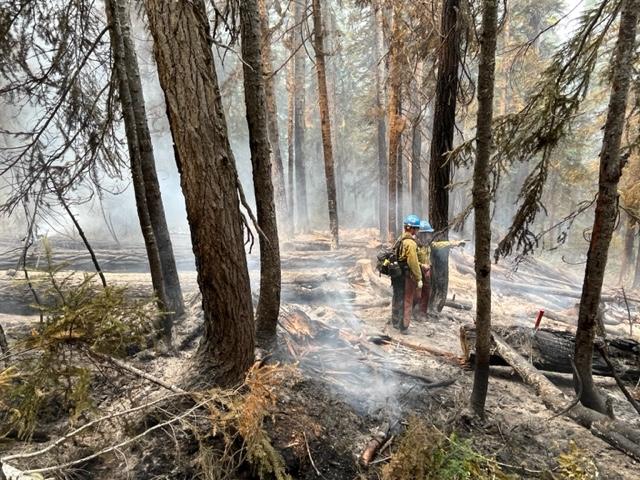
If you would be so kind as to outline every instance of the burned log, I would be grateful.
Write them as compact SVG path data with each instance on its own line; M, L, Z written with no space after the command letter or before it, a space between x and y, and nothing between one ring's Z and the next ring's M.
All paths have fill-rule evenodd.
M640 433L633 427L623 422L612 419L596 411L577 405L569 410L566 409L567 399L563 392L549 380L538 372L535 368L503 339L499 335L494 333L492 341L496 352L503 359L517 372L526 383L534 387L535 391L541 398L546 407L555 412L569 417L582 426L590 430L593 435L602 439L610 445L634 459L640 462Z
M575 348L575 334L547 329L536 329L524 327L500 327L492 329L497 333L518 353L529 360L539 370L564 373L572 373L571 361ZM640 375L640 343L631 339L613 338L606 340L610 357L616 361L620 377L625 380L636 381ZM475 352L475 328L471 326L461 326L460 331L460 339L463 356L469 364L473 364ZM593 374L601 376L613 377L613 372L598 352L596 351L593 358ZM494 343L490 359L491 365L509 365L496 350Z
M360 457L360 463L365 467L369 466L376 456L378 452L391 436L391 430L390 425L386 424L378 430L367 444L363 452Z

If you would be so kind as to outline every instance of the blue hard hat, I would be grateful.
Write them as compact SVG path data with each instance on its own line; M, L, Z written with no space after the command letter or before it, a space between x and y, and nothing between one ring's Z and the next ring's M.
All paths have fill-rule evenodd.
M420 226L420 220L418 216L414 214L411 214L404 218L404 226L408 226L414 228L419 228Z
M422 220L420 223L420 227L419 232L428 233L432 233L435 231L434 230L430 223L426 220Z

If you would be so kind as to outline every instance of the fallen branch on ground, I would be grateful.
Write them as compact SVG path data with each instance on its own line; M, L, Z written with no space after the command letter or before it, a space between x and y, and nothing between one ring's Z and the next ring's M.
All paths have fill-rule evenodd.
M624 423L610 418L598 412L591 410L580 405L575 405L566 415L618 450L624 453L635 460L640 462L640 432ZM541 398L546 407L555 412L561 412L565 407L567 399L563 392L533 367L517 352L506 343L499 335L494 333L493 338L496 350L499 354L521 377L526 383L534 387L536 392Z

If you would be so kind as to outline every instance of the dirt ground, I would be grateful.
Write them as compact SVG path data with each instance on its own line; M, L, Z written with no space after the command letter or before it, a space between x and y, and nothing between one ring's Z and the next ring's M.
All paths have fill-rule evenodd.
M297 372L277 389L275 405L265 427L293 479L380 479L380 470L398 445L395 440L368 469L358 463L359 456L378 428L390 424L399 435L408 419L415 416L446 431L454 429L464 438L469 438L481 453L496 458L504 470L520 478L546 478L543 472L554 472L559 454L568 451L572 442L592 455L602 479L640 479L640 466L569 419L555 417L509 367L496 367L492 370L485 422L471 421L464 413L474 373L450 358L415 351L394 343L357 349L364 339L387 333L395 335L389 325L391 289L387 278L367 275L367 259L375 264L376 243L374 230L342 232L343 247L338 253L328 251L328 238L317 232L283 245L283 317L298 310L323 327L322 334L311 335L300 345L289 346L282 335L280 361L295 363ZM532 326L538 309L557 312L564 318L576 319L576 299L543 292L528 292L526 284L569 290L581 288L579 273L534 259L522 263L514 273L512 264L500 264L494 268L493 324ZM51 474L51 478L139 479L154 478L204 478L193 462L193 442L167 429L159 430L155 440L142 439L135 448L130 446L73 469ZM190 314L176 326L175 354L148 350L126 360L133 365L170 383L179 384L196 348L201 316L195 271L184 271L180 275ZM473 323L475 312L446 308L436 317L412 323L408 340L460 356L459 328ZM94 385L94 410L80 420L87 420L157 395L158 387L133 376L122 376ZM0 271L0 320L10 343L39 319L24 306L30 298L12 272ZM474 303L475 289L472 254L458 249L451 253L449 296L460 302ZM112 439L93 437L68 444L60 454L13 462L19 468L30 469L81 456ZM616 416L640 427L639 419L610 378L597 378L597 384L611 397ZM107 272L108 282L130 286L135 295L143 296L151 290L147 273ZM60 414L48 424L40 426L53 441L79 422ZM628 335L629 326L621 320L623 307L614 305L608 313L607 331L611 335ZM1 456L45 446L20 442L13 438L0 444ZM549 377L572 398L573 394L569 375L554 374ZM574 326L544 318L545 327L572 330ZM257 262L249 262L254 293L258 284ZM253 472L238 472L238 478L252 478ZM430 389L429 382L451 383Z

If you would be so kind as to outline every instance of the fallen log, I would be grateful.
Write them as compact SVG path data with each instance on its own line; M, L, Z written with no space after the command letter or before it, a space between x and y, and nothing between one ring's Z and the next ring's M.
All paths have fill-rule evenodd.
M530 361L539 370L564 373L572 373L571 361L575 348L575 337L573 333L546 329L536 330L532 328L522 327L499 327L492 330L502 336L511 347ZM636 381L640 376L640 343L630 339L606 339L608 350L611 357L616 359L621 370L620 377L629 381ZM460 331L460 341L464 359L469 364L473 364L475 353L475 328L471 326L461 326ZM600 376L613 377L613 372L597 351L594 351L593 362L593 373ZM506 365L505 360L498 353L494 345L491 352L490 365Z
M473 306L471 303L461 301L453 300L447 300L445 303L445 307L449 307L449 308L461 310L468 311L472 310Z
M282 301L290 303L305 303L320 302L332 304L353 300L356 296L355 292L343 289L339 290L337 289L333 290L324 287L308 288L300 286L296 286L292 288L285 286L282 290L281 295Z
M360 463L365 467L369 466L376 456L378 452L391 436L391 431L390 427L387 423L381 429L376 432L372 438L367 444L363 452L360 457Z
M640 462L640 431L620 421L614 420L596 411L577 405L568 411L563 412L569 400L562 391L533 367L499 335L494 332L493 337L495 351L518 373L525 382L533 387L547 408L556 413L561 412L575 421L582 426L590 430L593 435L599 437L616 449L624 453L635 460Z
M435 348L420 342L413 341L396 336L386 335L375 335L368 338L369 341L378 345L401 345L412 350L427 353L441 358L450 363L458 366L464 363L463 359L453 353Z

